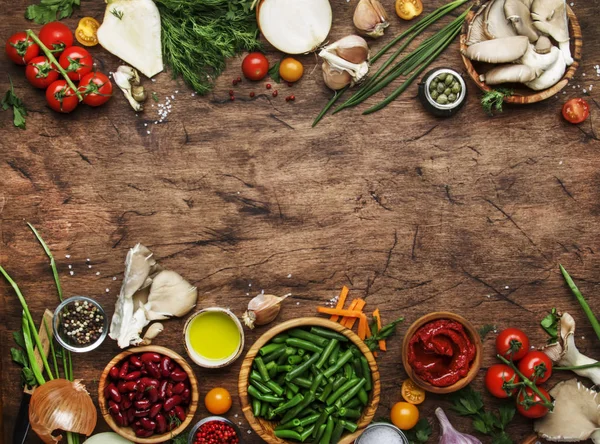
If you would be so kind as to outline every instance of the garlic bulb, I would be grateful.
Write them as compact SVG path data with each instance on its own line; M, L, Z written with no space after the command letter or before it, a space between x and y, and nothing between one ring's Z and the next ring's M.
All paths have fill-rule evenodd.
M255 327L267 324L273 321L279 313L281 302L292 294L287 294L282 297L268 294L262 292L249 302L247 311L243 314L242 319L245 325L251 329Z
M387 14L379 0L360 0L355 10L353 20L355 26L361 34L374 38L381 37L384 33L385 28L389 26L388 18Z
M369 68L368 60L369 56L369 50L367 42L361 37L354 35L349 35L323 48L318 55L324 59L322 67L324 80L327 86L335 91L343 88L348 85L352 86L365 78L368 72Z
M29 418L32 428L45 444L53 444L61 441L63 435L55 436L51 434L55 430L60 430L82 434L90 436L96 426L97 414L93 401L80 380L70 381L63 379L54 379L43 384L35 389L30 401L29 412Z
M458 432L452 425L443 410L438 407L434 412L440 423L441 432L439 444L482 444L480 440L471 435Z

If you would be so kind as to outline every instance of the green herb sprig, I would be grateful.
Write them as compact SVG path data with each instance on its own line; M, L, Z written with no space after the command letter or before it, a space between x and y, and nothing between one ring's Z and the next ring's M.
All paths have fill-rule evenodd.
M13 122L14 126L22 129L26 129L26 122L25 118L27 115L27 111L21 99L15 94L13 82L11 77L9 76L10 87L6 92L4 97L0 103L0 105L4 111L5 111L12 107L13 113Z
M496 330L497 326L490 324L486 324L479 328L478 332L482 340L486 338L488 334Z
M509 89L503 88L497 88L486 92L482 97L481 101L481 105L488 115L493 116L494 111L497 112L503 112L503 106L504 98L513 95L513 91Z
M542 327L550 337L547 343L552 344L558 342L558 330L560 317L558 314L557 310L554 306L549 313L541 320L540 324Z
M427 419L421 418L413 428L405 432L404 432L410 444L422 444L427 443L432 433L432 428Z
M123 11L113 8L111 11L110 9L110 13L118 19L121 20L123 19L124 15Z
M376 317L374 317L374 321L371 326L371 330L372 336L368 338L364 341L371 351L378 349L380 340L384 340L391 336L395 332L396 326L400 323L404 321L404 317L400 317L397 319L385 325L379 331Z
M269 68L268 73L271 78L274 82L279 83L281 82L281 78L279 72L281 61L279 61Z
M39 4L29 5L26 10L25 14L25 18L33 21L38 24L43 24L69 17L72 15L75 6L80 6L80 0L41 0Z

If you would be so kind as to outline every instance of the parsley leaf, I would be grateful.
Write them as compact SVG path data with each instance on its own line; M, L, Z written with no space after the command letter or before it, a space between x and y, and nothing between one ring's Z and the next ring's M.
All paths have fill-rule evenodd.
M31 5L27 7L25 14L25 18L32 20L36 23L43 24L69 17L72 15L74 6L80 6L80 0L41 0L39 4Z
M498 112L502 112L502 107L504 98L513 94L513 91L505 88L497 88L486 92L481 99L481 103L484 110L492 117L494 111Z
M408 431L404 432L410 444L422 444L427 442L432 433L432 429L429 423L426 418L421 418L413 428Z
M282 62L279 61L269 68L268 73L274 82L278 83L282 82L279 74L280 63Z
M542 327L550 337L548 340L548 343L553 343L557 342L558 338L558 323L560 318L557 312L557 308L552 308L548 315L544 317L540 323Z
M404 321L404 317L399 317L399 318L387 324L381 328L381 330L374 329L371 337L367 338L364 342L372 351L377 349L379 345L379 341L386 339L392 335L395 331L397 324L398 324ZM375 324L377 323L375 320Z
M496 330L496 326L491 324L486 324L479 328L478 332L482 340L484 340L489 333L495 330Z
M6 93L0 104L3 110L7 110L12 107L13 113L13 122L14 126L22 129L26 128L25 116L27 116L27 112L25 107L21 99L15 95L14 88L12 81L9 75L10 89Z
M28 368L29 362L23 351L19 349L15 348L11 348L10 351L12 360L20 365Z

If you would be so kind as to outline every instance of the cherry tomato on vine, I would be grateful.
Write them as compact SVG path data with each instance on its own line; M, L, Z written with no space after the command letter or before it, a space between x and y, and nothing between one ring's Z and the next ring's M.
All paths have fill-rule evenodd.
M494 364L487 370L485 378L485 385L488 391L494 396L500 398L507 398L515 393L518 387L510 388L505 385L510 384L519 383L519 378L515 371L510 366L503 364Z
M25 74L27 79L31 85L37 88L44 89L48 87L52 83L58 79L59 75L58 71L51 64L46 56L38 56L29 61L25 70Z
M18 32L11 36L8 40L5 46L5 50L8 57L15 63L19 65L25 65L32 59L38 55L40 50L39 46L30 39L25 32Z
M205 397L205 405L208 411L213 414L218 415L224 414L231 408L232 404L232 400L229 392L225 388L217 387L209 391Z
M98 44L97 30L100 26L99 22L95 18L91 17L83 17L79 22L75 32L75 37L79 43L85 46L94 46Z
M49 107L55 111L62 113L70 113L78 106L78 98L75 92L68 85L65 80L57 80L50 85L46 91L46 99Z
M252 52L247 55L244 59L242 63L242 70L245 77L251 80L257 81L263 79L267 75L269 68L269 64L267 59L263 53L257 52Z
M414 427L417 423L419 419L419 412L418 408L414 405L410 403L406 402L397 402L392 408L390 414L390 419L394 425L402 430L408 430Z
M284 80L288 82L296 82L302 77L304 69L302 63L295 59L291 57L286 57L280 62L279 71L280 77Z
M99 72L93 72L84 76L80 81L78 89L83 96L83 103L93 107L102 105L108 101L112 94L112 84L108 77L104 74Z
M529 352L519 361L518 366L519 371L526 377L535 383L540 384L548 380L552 374L552 367L553 367L551 359L544 353L540 351L534 350Z
M89 52L84 48L76 46L71 46L63 51L58 62L67 73L71 80L78 81L84 76L92 71L93 67L93 59Z
M401 19L406 20L410 20L418 16L422 13L423 9L423 5L421 0L396 0L395 5L395 10L397 14Z
M516 403L517 411L522 415L528 418L540 418L544 416L548 413L549 409L542 403L546 402L528 386L524 391L521 392L517 398ZM546 398L546 400L551 402L551 397L545 389L541 387L536 387Z
M46 47L51 50L56 58L67 48L73 46L73 34L67 26L60 22L50 22L42 27L39 33L39 38Z
M589 105L584 99L580 98L575 98L569 100L563 105L562 112L563 117L570 123L575 124L581 123L587 119L590 113L589 109Z
M523 331L516 328L508 328L499 333L496 339L496 352L507 359L512 359L513 361L517 361L523 357L529 350L530 344L528 337Z

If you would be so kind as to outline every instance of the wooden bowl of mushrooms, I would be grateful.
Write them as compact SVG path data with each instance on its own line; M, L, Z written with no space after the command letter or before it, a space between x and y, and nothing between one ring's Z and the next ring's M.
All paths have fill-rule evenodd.
M133 442L144 444L151 444L164 442L173 438L184 431L193 419L199 400L197 381L193 371L185 359L168 348L157 346L145 346L126 350L114 357L105 368L99 381L98 396L101 413L108 424L116 433Z
M526 104L542 101L554 95L564 88L573 77L581 60L582 44L581 29L574 13L564 0L491 0L481 6L477 12L470 12L465 22L465 28L460 37L460 46L462 58L469 75L481 90L488 92L504 88L504 99L505 103Z

